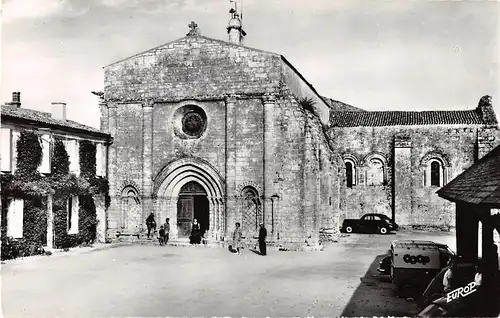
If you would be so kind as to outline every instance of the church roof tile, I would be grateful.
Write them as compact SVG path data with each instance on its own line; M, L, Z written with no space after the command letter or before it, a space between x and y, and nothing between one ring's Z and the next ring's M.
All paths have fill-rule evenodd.
M330 122L332 127L348 127L371 126L387 126L410 125L450 125L459 124L470 125L475 124L480 125L485 124L478 112L474 110L461 110L457 111L369 111L335 111L330 114Z

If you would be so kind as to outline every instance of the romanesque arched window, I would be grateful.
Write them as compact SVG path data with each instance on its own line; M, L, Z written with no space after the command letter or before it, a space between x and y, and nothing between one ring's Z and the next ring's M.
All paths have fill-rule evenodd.
M372 158L368 161L367 180L367 185L383 185L385 177L384 178L385 172L384 162L379 158Z
M349 154L343 155L343 160L345 167L346 187L351 188L356 185L357 185L358 167L358 161L356 157L352 155Z
M449 163L445 155L435 152L431 152L426 154L421 161L421 169L423 172L423 182L424 186L429 187L441 187L445 185L447 181L447 168L449 167Z
M433 186L442 186L443 184L442 180L443 172L442 174L443 167L441 162L437 160L432 160L430 166L430 185Z
M356 185L356 166L354 162L350 159L345 159L346 175L346 186L350 188Z
M247 187L243 188L241 194L243 199L242 224L242 230L247 233L257 231L260 223L262 222L261 203L258 193L256 189L250 186L245 186Z

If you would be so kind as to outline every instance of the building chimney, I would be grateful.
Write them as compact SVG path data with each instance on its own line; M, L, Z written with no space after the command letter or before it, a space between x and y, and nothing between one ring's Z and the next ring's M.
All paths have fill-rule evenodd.
M244 44L243 43L244 36L246 36L246 32L243 30L242 21L242 20L236 10L232 9L231 8L230 12L232 16L229 22L227 27L227 31L229 35L229 42L240 45Z
M10 103L9 104L18 108L21 106L20 93L21 92L13 92L12 95L12 102Z
M494 111L492 103L492 98L488 95L484 95L480 100L476 109L477 112L479 113L483 120L486 125L497 125L498 123L495 112Z
M66 119L66 103L62 102L52 102L52 110L51 115L52 113L52 118L65 121Z

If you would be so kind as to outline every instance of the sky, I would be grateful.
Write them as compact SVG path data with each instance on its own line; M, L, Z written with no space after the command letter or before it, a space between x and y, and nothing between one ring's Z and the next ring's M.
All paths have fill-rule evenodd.
M500 99L498 49L500 2L492 1L359 0L237 0L243 11L243 22L246 32L245 45L284 55L322 95L368 110L430 110L473 109L483 95L492 95L496 112L500 115ZM52 101L67 102L68 118L95 127L99 127L98 99L90 92L103 90L103 67L116 61L185 36L190 22L195 20L203 36L224 40L228 39L226 28L232 3L228 0L3 0L1 37L1 102L9 102L13 91L21 91L22 107L50 112Z

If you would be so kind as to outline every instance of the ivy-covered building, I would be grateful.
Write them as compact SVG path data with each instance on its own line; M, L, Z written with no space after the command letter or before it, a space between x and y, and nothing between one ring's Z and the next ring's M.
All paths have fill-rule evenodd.
M2 259L39 253L45 248L65 248L92 242L105 240L106 224L106 207L109 203L106 162L108 146L112 140L110 135L66 118L66 103L52 102L52 112L48 113L21 107L20 92L14 92L12 102L1 106L1 150L0 154L1 178L1 217Z

